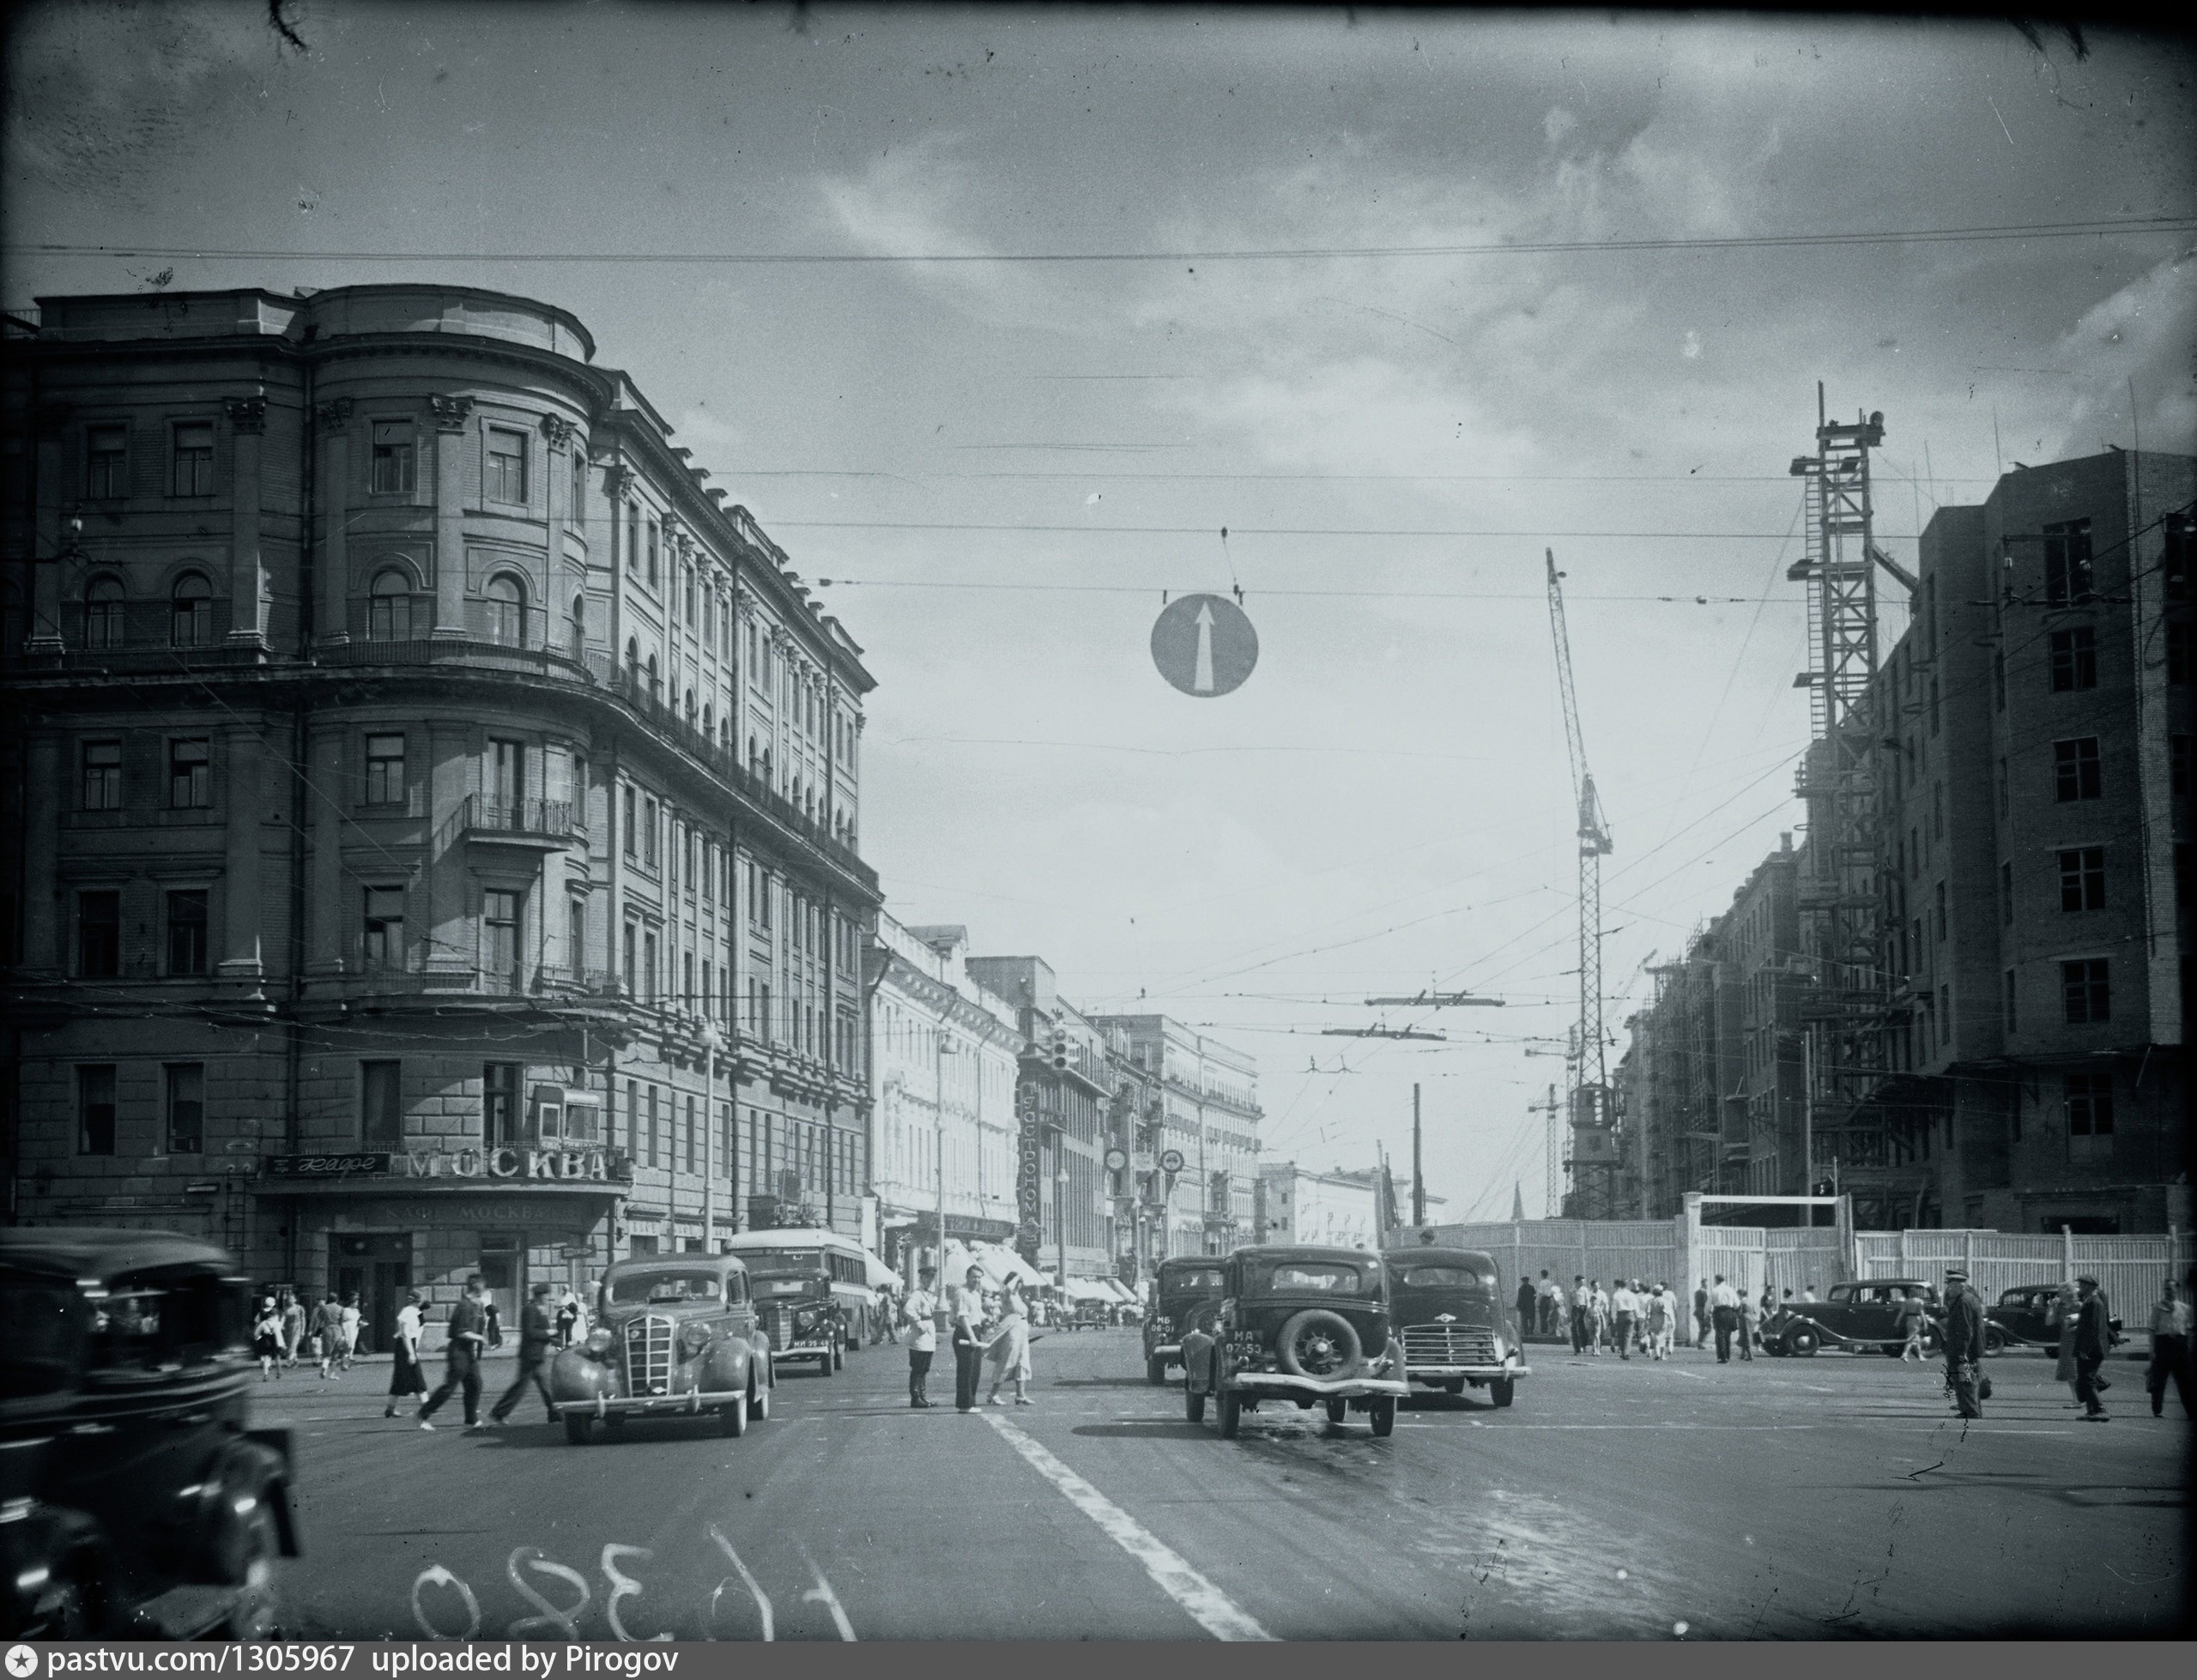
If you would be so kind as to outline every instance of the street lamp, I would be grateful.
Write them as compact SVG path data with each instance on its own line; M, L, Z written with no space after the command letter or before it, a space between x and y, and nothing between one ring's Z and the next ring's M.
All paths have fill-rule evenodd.
M705 1254L715 1254L716 1163L716 1120L710 1111L716 1101L717 1059L728 1041L714 1021L705 1019L699 1036L705 1054L705 1090L704 1109L704 1129L702 1224L702 1251Z
M959 1054L959 1047L950 1042L943 1022L937 1030L935 1064L935 1139L937 1227L936 1235L936 1262L941 1293L947 1285L945 1250L946 1242L946 1176L944 1140L946 1114L943 1095L943 1066L946 1056Z

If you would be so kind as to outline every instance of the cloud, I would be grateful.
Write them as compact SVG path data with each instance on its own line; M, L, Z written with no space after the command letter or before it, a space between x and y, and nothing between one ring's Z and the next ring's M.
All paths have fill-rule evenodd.
M2081 369L2074 400L2054 453L2065 457L2096 453L2103 440L2131 440L2131 386L2144 449L2187 453L2197 448L2197 375L2191 364L2191 347L2197 335L2197 247L2181 251L2087 310L2055 346L2047 365Z
M1552 147L1558 145L1579 127L1579 118L1563 106L1553 106L1546 113L1542 121L1543 132L1547 142Z

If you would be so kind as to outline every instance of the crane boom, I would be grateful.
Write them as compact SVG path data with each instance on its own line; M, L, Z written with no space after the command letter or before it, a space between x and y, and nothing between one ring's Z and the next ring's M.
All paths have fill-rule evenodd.
M1575 1035L1571 1116L1575 1218L1608 1217L1613 1209L1603 1163L1609 1158L1601 1147L1611 1117L1601 972L1601 859L1613 849L1586 757L1579 720L1560 577L1551 550L1545 550L1549 607L1568 755L1576 801L1578 883L1578 1019ZM1592 1161L1592 1173L1581 1169Z

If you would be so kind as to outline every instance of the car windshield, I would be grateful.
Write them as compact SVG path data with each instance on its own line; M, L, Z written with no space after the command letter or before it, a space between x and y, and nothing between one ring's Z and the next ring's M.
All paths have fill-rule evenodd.
M756 1279L756 1292L761 1297L789 1297L822 1292L823 1279L802 1275L779 1276L763 1274Z
M1338 1295L1359 1295L1367 1292L1365 1277L1359 1267L1342 1262L1285 1260L1252 1268L1252 1292L1258 1294L1315 1292Z
M819 1251L767 1251L742 1255L751 1274L758 1276L822 1276L824 1272L823 1257Z
M1221 1273L1218 1267L1189 1269L1171 1274L1163 1282L1163 1291L1169 1294L1219 1291L1222 1285Z
M1463 1290L1480 1294L1492 1293L1495 1285L1495 1275L1455 1264L1413 1264L1394 1268L1397 1284L1405 1287Z
M723 1276L714 1271L657 1271L630 1272L613 1279L609 1287L610 1300L615 1304L669 1303L693 1301L721 1301L725 1297Z

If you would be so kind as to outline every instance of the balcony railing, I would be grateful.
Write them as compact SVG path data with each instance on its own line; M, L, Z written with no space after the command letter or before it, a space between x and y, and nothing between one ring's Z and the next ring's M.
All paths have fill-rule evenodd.
M459 819L461 829L469 835L517 838L559 843L584 838L585 828L576 808L567 801L527 798L503 801L483 795L469 795L465 797Z

